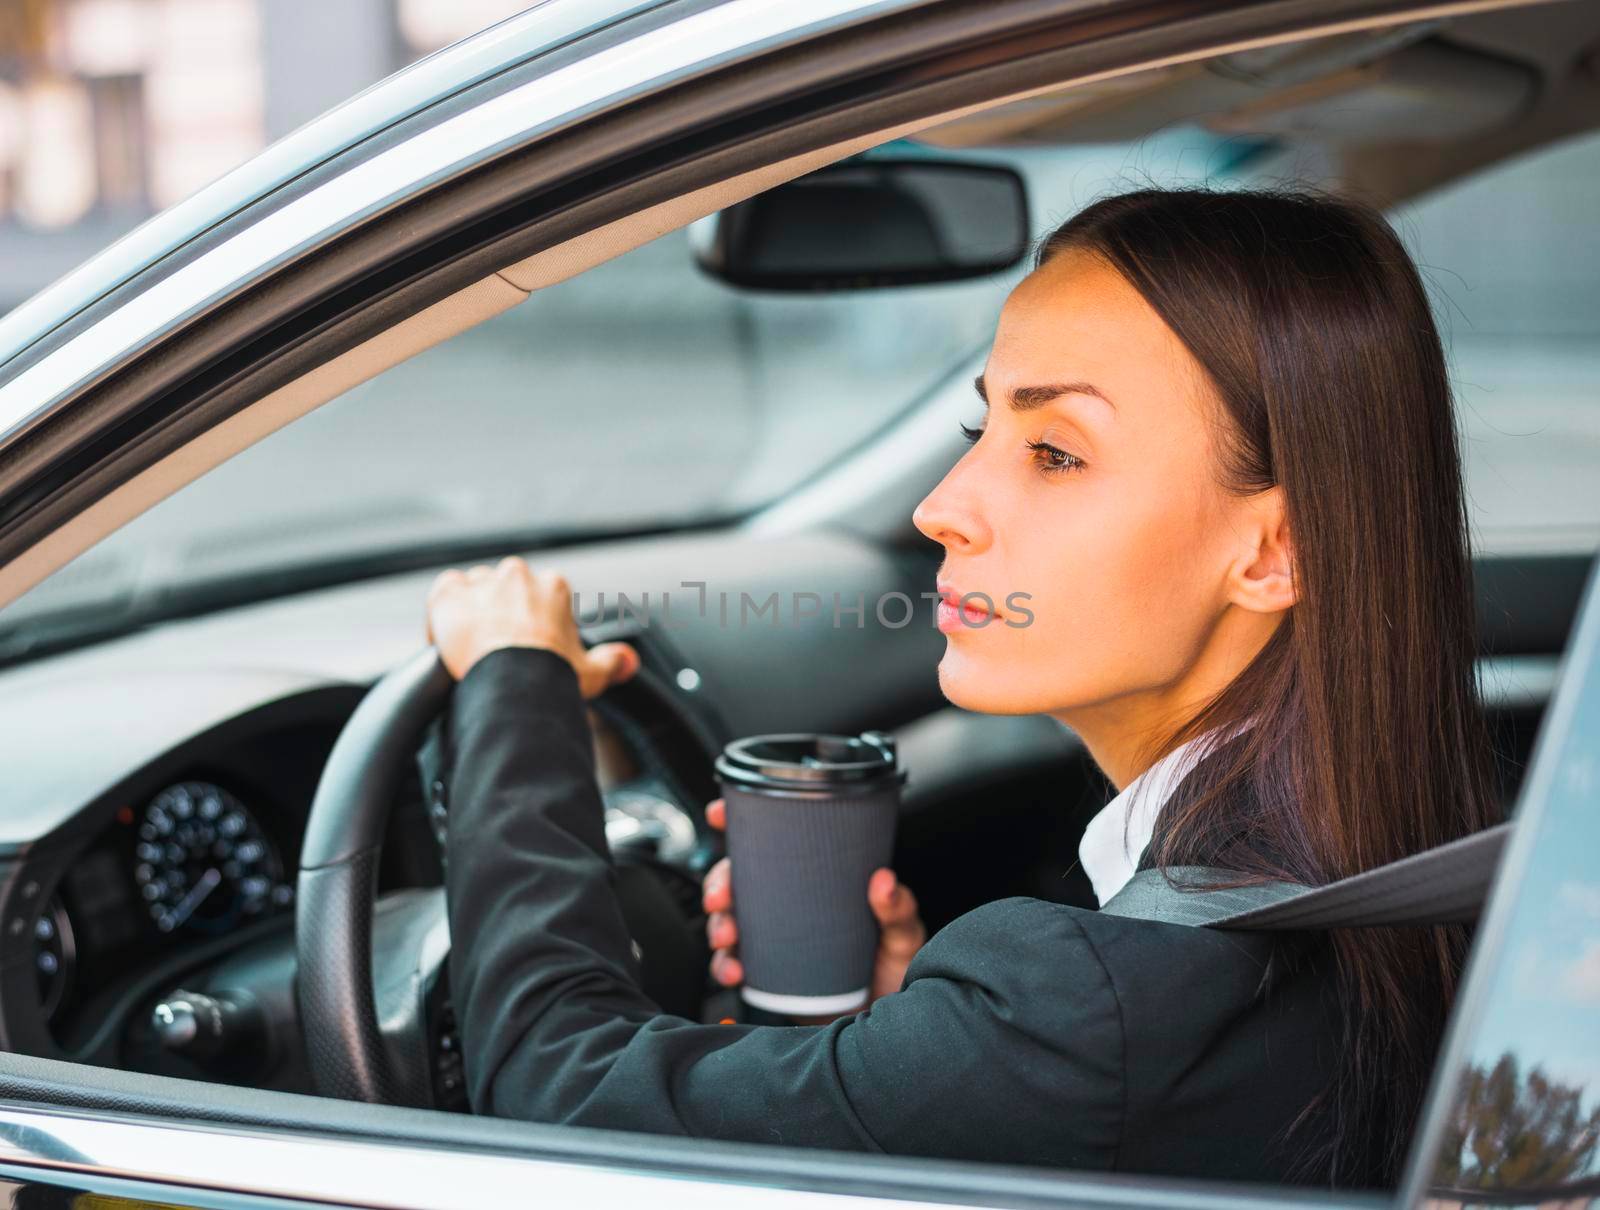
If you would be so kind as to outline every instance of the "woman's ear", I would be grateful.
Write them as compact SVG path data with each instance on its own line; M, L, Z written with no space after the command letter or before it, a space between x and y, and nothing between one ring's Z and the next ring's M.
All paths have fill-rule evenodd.
M1274 487L1251 496L1247 502L1247 523L1242 532L1244 547L1228 572L1227 595L1232 603L1253 612L1266 613L1280 612L1294 605L1297 595L1294 573L1293 549L1282 488Z

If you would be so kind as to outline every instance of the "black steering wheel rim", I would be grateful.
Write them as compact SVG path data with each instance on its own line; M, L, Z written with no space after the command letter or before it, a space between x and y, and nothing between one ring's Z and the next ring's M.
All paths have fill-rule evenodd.
M317 785L302 846L296 906L297 996L308 1059L320 1093L331 1096L377 1103L427 1105L432 1100L428 1069L404 1070L392 1061L381 1035L374 988L372 937L379 857L391 810L424 729L444 709L455 683L431 645L382 677L365 696L340 733Z

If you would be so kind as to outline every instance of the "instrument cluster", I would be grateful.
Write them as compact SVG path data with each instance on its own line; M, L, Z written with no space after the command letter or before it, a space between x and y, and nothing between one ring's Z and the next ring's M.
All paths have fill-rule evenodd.
M133 877L153 924L164 934L184 928L210 934L226 932L240 923L292 903L293 887L284 880L284 866L276 847L248 808L228 790L208 781L189 781L167 787L150 800L138 818Z
M34 958L41 1005L52 1022L97 989L80 981L81 973L92 970L95 986L114 981L158 953L224 934L291 909L294 896L291 868L283 860L284 845L298 846L298 835L277 835L283 821L250 806L242 795L216 781L187 778L118 808L112 822L68 865L34 925Z

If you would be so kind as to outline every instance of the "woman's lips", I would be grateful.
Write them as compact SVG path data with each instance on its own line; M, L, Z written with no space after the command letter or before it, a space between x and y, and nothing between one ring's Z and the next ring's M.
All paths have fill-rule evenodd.
M984 628L995 620L994 616L976 601L970 601L963 605L958 597L948 594L941 596L936 608L936 625L941 632L950 633L959 630L970 630Z

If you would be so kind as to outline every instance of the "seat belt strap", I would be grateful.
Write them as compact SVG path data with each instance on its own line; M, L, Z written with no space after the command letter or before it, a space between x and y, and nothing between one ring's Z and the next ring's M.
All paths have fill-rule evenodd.
M1217 886L1237 879L1238 873L1201 865L1141 869L1099 909L1106 914L1202 927L1273 930L1437 924L1475 920L1487 896L1512 826L1510 822L1320 887L1277 880L1238 887Z

